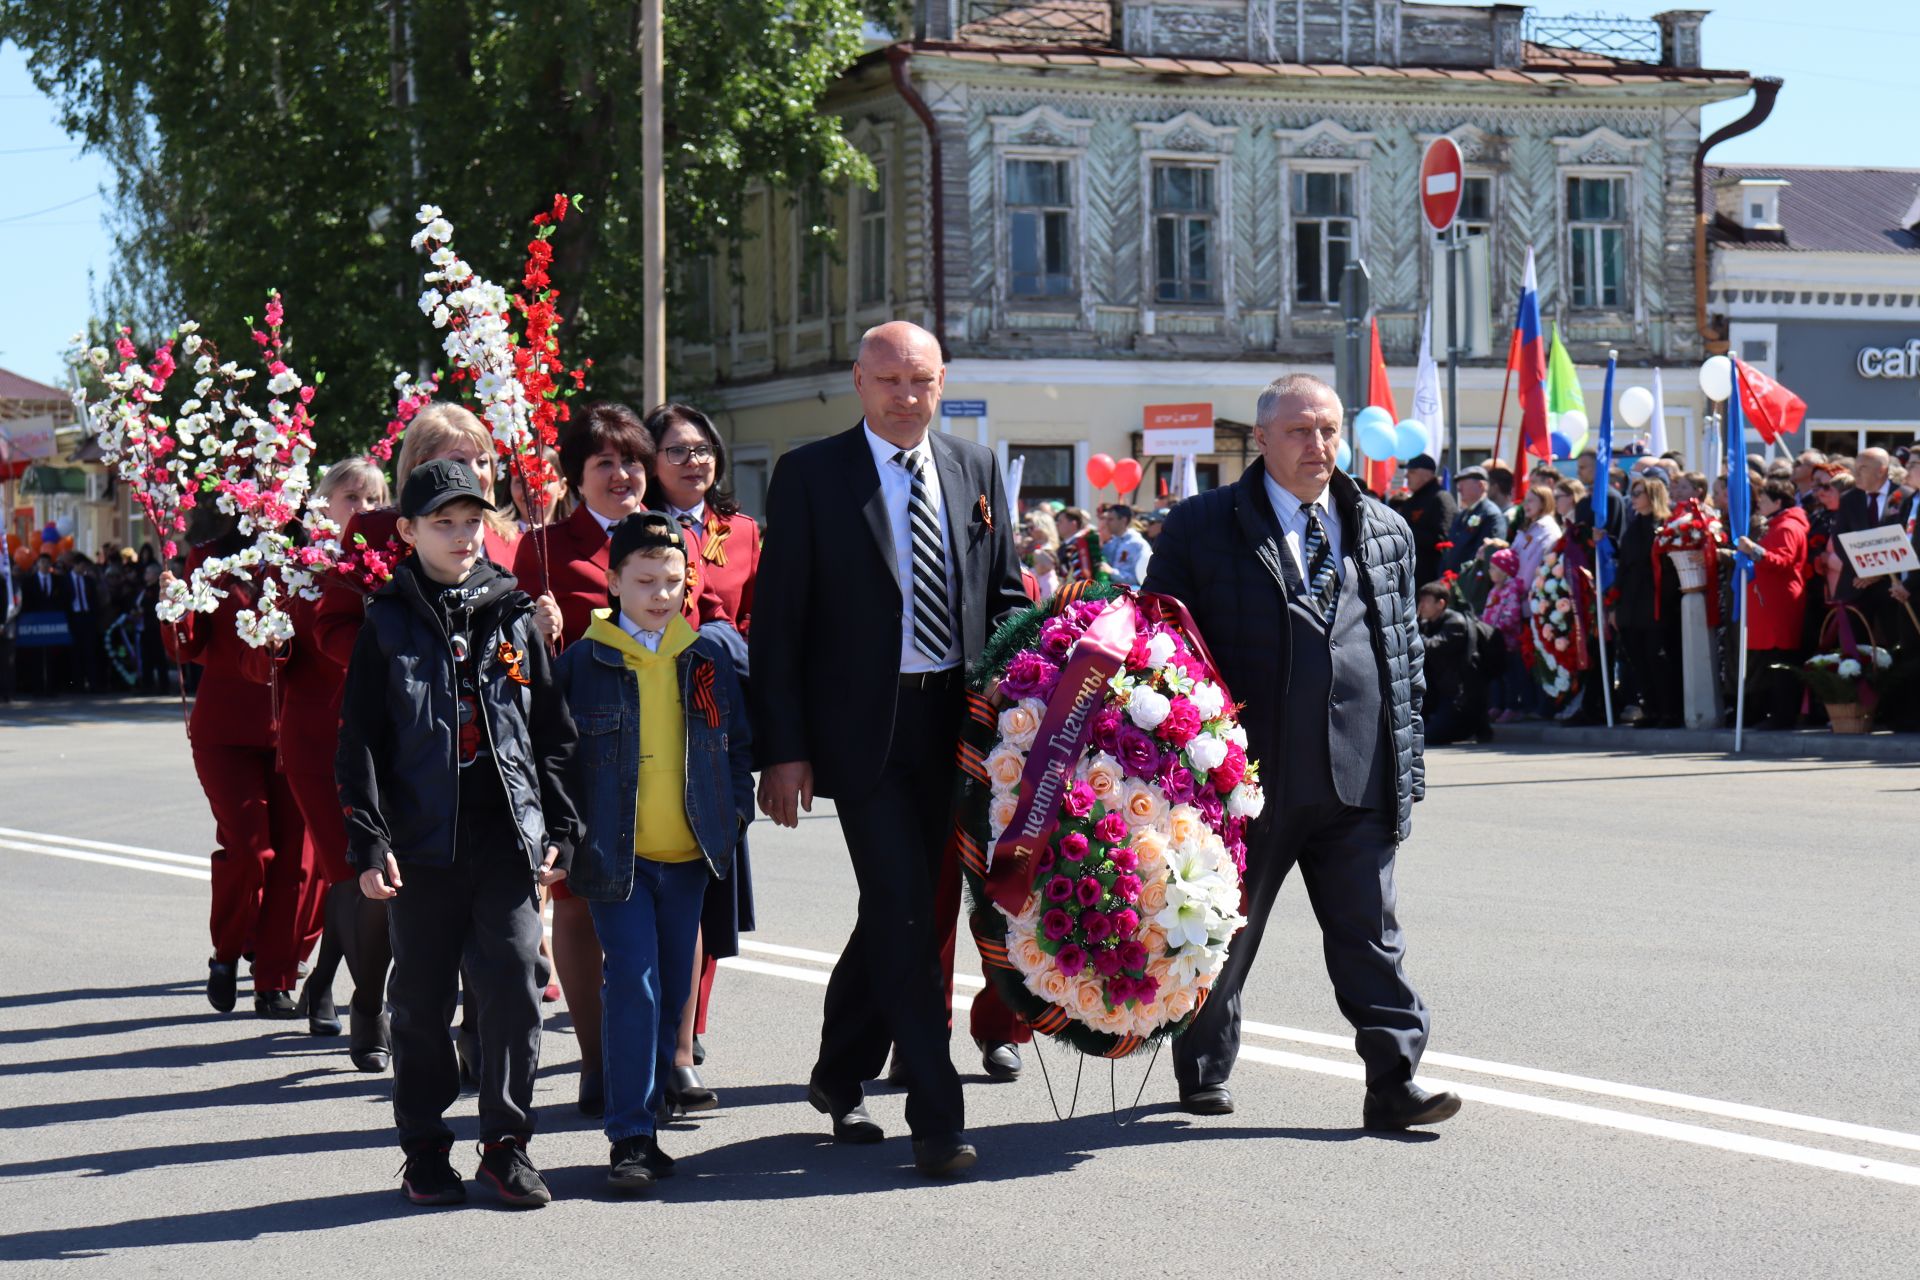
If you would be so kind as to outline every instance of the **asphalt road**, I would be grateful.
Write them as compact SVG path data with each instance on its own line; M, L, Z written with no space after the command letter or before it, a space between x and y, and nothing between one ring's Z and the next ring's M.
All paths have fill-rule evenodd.
M891 1138L878 1148L835 1148L803 1098L827 968L853 918L852 880L827 806L792 832L755 828L761 931L720 978L706 1077L724 1108L662 1135L682 1171L646 1202L604 1198L602 1135L571 1109L577 1049L563 1006L549 1006L534 1152L559 1199L539 1213L410 1209L398 1196L385 1078L352 1073L341 1042L205 1006L204 858L212 835L176 713L159 706L103 719L0 712L0 1108L0 1273L115 1276L449 1275L468 1276L1033 1274L1065 1267L1122 1275L1913 1277L1920 1252L1920 958L1915 949L1920 766L1478 748L1437 751L1399 876L1411 974L1435 1012L1425 1076L1469 1095L1461 1116L1430 1133L1396 1140L1362 1132L1357 1061L1332 1001L1304 893L1289 885L1246 997L1255 1028L1234 1081L1240 1112L1215 1120L1178 1113L1168 1063L1156 1065L1133 1123L1119 1124L1148 1063L1086 1064L1075 1119L1056 1120L1036 1053L1018 1084L987 1084L964 1033L954 1040L981 1164L965 1182L933 1185L912 1175L899 1096L879 1088L873 1107ZM1044 1061L1065 1111L1079 1062L1057 1048ZM453 1123L472 1136L470 1096Z

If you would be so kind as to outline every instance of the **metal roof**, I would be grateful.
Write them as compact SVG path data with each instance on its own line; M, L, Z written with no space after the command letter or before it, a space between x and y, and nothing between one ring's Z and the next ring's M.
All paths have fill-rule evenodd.
M1912 229L1920 183L1920 169L1876 169L1778 165L1709 166L1707 173L1710 184L1732 179L1784 180L1787 184L1779 193L1778 219L1782 231L1748 230L1724 215L1717 216L1712 227L1712 240L1723 247L1757 251L1920 254L1920 237Z
M0 400L55 400L65 402L70 400L70 394L66 391L43 384L0 367Z

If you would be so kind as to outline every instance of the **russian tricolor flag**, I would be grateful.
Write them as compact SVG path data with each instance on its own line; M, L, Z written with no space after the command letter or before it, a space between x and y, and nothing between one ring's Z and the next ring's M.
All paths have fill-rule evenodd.
M1534 250L1529 246L1515 327L1514 348L1516 352L1521 410L1520 446L1516 469L1516 489L1526 473L1528 453L1547 462L1552 456L1548 419L1547 372L1547 348L1541 320Z

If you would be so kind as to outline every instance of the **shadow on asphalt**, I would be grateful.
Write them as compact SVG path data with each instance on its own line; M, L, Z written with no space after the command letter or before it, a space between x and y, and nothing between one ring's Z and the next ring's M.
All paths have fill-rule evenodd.
M346 1195L332 1194L299 1200L135 1220L121 1223L14 1233L0 1239L0 1260L27 1261L102 1257L119 1250L161 1246L246 1241L267 1236L338 1229L389 1219L406 1210L393 1187Z
M125 1000L145 996L175 996L204 990L204 980L189 980L136 987L96 987L44 992L29 992L0 996L0 1009L20 1008L37 1005L55 1005L84 1000L101 999Z

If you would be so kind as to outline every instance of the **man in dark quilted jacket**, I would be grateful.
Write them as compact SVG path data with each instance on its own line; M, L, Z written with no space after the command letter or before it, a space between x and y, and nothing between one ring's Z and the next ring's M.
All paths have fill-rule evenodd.
M1253 436L1262 456L1235 484L1215 489L1174 507L1157 544L1144 589L1177 597L1188 606L1236 702L1268 800L1247 833L1247 926L1235 939L1206 1006L1174 1047L1182 1107L1195 1114L1225 1114L1235 1109L1227 1082L1239 1050L1242 987L1283 880L1297 862L1323 933L1326 963L1340 1010L1353 1025L1367 1080L1362 1119L1371 1128L1396 1129L1448 1119L1461 1105L1453 1093L1429 1093L1413 1081L1429 1030L1428 1010L1405 976L1393 872L1397 847L1409 835L1411 804L1423 797L1423 652L1416 614L1415 552L1407 524L1336 468L1344 410L1333 387L1310 375L1290 374L1268 385L1259 395Z

